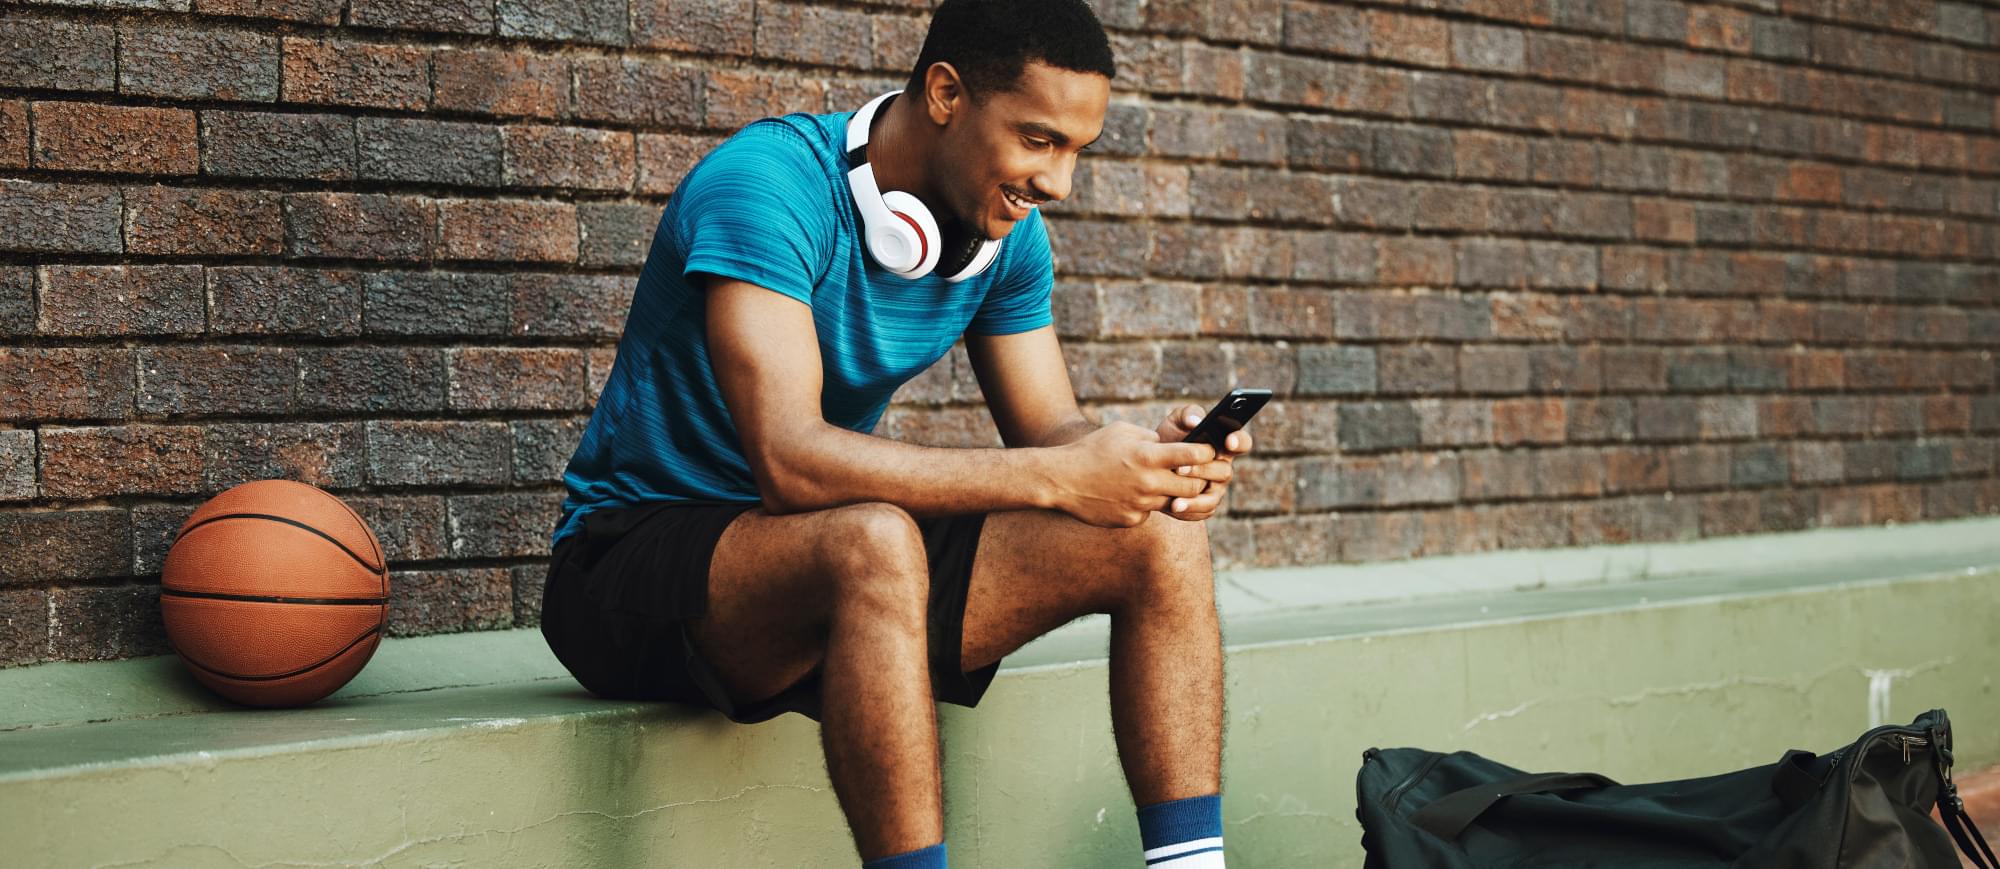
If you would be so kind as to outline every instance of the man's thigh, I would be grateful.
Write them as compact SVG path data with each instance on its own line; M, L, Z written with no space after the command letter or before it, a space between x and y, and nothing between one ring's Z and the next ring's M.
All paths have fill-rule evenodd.
M1157 512L1134 528L1099 528L1054 511L1022 511L989 514L980 537L968 591L961 658L967 671L994 663L1028 642L1085 614L1111 612L1135 594L1147 594L1149 603L1213 607L1212 566L1205 523L1181 521Z
M717 542L709 568L707 615L687 622L688 639L715 673L732 698L739 702L764 699L790 686L811 671L822 657L833 592L822 566L823 543L843 519L835 510L773 516L758 507L736 517Z

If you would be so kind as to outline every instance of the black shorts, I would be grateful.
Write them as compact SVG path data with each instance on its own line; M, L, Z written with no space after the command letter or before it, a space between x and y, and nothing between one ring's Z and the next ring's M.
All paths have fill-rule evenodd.
M594 511L585 515L581 530L563 539L553 551L542 599L541 629L554 654L589 692L608 699L664 700L712 708L741 723L763 721L789 711L819 719L821 673L816 669L776 696L740 705L732 702L686 635L686 621L706 614L709 568L715 546L731 521L758 505L754 502L677 501ZM935 699L968 707L976 704L992 680L998 663L965 673L960 658L967 591L984 514L918 519L930 566L928 646Z

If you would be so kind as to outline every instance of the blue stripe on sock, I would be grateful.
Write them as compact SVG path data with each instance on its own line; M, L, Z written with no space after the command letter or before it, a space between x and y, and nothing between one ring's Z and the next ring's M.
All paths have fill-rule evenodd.
M905 853L864 862L863 869L947 869L947 854L945 842L932 846Z
M1144 850L1148 850L1184 842L1223 835L1219 794L1186 798L1139 808L1137 812Z
M1193 855L1214 852L1219 852L1225 850L1220 846L1202 848L1166 857L1161 857L1146 861L1146 865L1153 865L1181 859Z

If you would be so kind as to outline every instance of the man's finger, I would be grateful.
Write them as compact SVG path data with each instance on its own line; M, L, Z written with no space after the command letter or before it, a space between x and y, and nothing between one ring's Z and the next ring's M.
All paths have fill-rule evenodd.
M1252 437L1246 428L1230 434L1225 440L1223 452L1233 458L1249 453L1253 445Z
M1220 459L1202 465L1183 466L1176 468L1176 472L1184 476L1203 480L1215 483L1225 483L1233 479L1233 466L1230 461Z
M1147 456L1150 465L1157 467L1172 468L1205 464L1215 460L1216 452L1213 447L1203 443L1175 442L1177 443L1165 443L1149 448Z
M1211 514L1220 507L1223 492L1219 490L1189 498L1176 498L1168 506L1169 513L1179 516Z

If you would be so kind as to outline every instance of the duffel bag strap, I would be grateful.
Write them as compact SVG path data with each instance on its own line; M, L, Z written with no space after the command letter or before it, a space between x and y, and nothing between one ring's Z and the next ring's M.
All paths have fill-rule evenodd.
M1546 773L1524 775L1461 789L1434 800L1411 815L1410 821L1419 828L1447 840L1456 840L1463 831L1503 798L1515 795L1618 786L1616 781L1594 773Z

